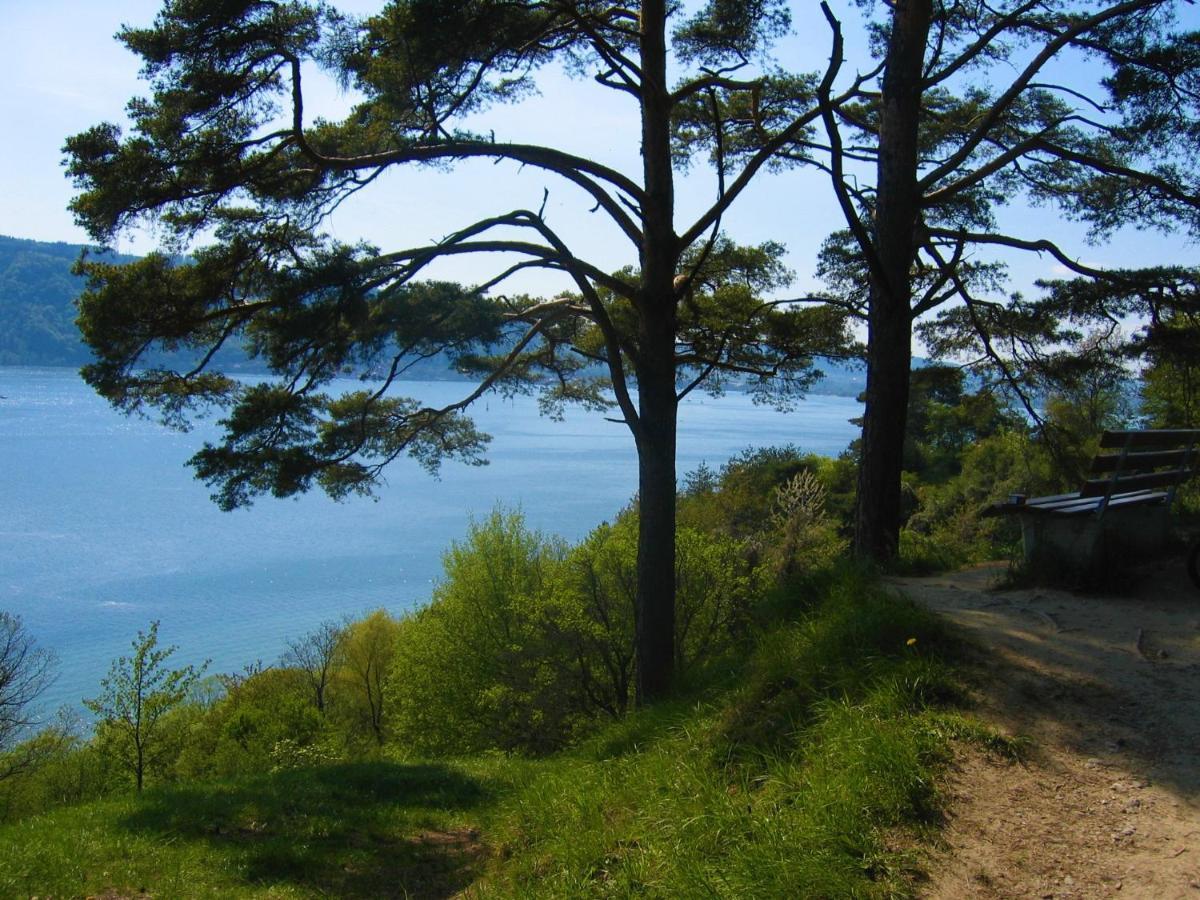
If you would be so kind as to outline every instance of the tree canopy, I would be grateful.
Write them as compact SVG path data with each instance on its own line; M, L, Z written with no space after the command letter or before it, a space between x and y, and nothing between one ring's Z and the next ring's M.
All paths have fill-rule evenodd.
M324 5L265 0L168 0L151 27L126 27L118 37L142 59L150 94L130 101L128 132L106 122L67 140L68 167L79 189L72 209L102 244L129 228L153 225L161 250L127 267L85 258L79 325L96 358L83 372L100 393L126 412L150 409L180 427L213 405L223 411L224 436L200 449L192 463L225 509L318 487L336 497L372 491L388 464L406 453L433 471L447 458L481 464L487 439L469 419L469 405L488 391L537 390L551 415L568 402L604 410L629 428L638 451L637 681L639 696L661 695L672 679L677 405L693 389L721 391L732 379L783 405L811 385L813 356L850 353L846 321L858 317L867 327L868 378L856 521L858 551L883 560L895 552L914 322L937 314L935 347L975 348L1014 385L992 331L1005 271L993 251L1046 253L1078 275L1113 283L1113 273L1081 264L1037 229L1017 234L999 215L1008 204L1043 204L1105 236L1122 226L1196 228L1194 37L1176 18L1177 0L859 3L868 27L868 57L850 73L841 22L827 3L818 8L832 48L828 63L809 73L782 70L769 50L790 25L791 7L783 1L610 4L578 0L394 0L361 20ZM531 202L509 209L479 197L479 212L436 241L392 248L336 240L329 223L338 209L397 170L459 168L478 160L537 174ZM830 290L807 304L778 299L790 280L778 242L742 247L722 229L727 214L762 172L789 164L825 173L845 221L821 251L820 268ZM526 119L488 114L525 105L545 79L564 71L625 103L639 130L621 163L523 134ZM416 363L442 353L479 378L478 387L441 409L399 395L395 382ZM624 265L595 258L547 212L551 190L581 199L623 244ZM330 76L349 91L348 107L335 117L307 113L314 78ZM270 369L272 378L250 385L221 370L219 353L233 343ZM676 205L676 177L684 170L709 179L710 199L685 216ZM471 283L443 276L467 258L490 260L489 274ZM550 297L522 292L520 279L537 271L562 279ZM580 134L604 133L585 104L570 112ZM362 389L335 395L330 384L345 374L365 378ZM163 352L190 355L190 366L153 364Z
M899 0L868 8L872 59L860 65L849 89L836 93L843 56L842 23L823 5L835 45L831 66L819 90L823 135L792 141L781 155L825 170L847 225L826 241L820 266L838 305L862 320L868 329L868 373L856 540L860 552L881 560L894 555L900 520L900 474L914 322L924 319L922 335L935 349L973 350L973 362L988 365L1014 388L1020 377L1006 365L1001 341L1025 341L1031 335L994 330L1006 301L1002 254L1023 251L1047 255L1074 275L1130 289L1122 273L1080 262L1054 240L1058 220L1082 222L1097 242L1126 226L1197 234L1200 188L1196 178L1196 35L1179 16L1184 4L1165 0L1088 3L1065 0L1016 0L1000 3ZM1039 337L1042 348L1073 336L1050 329ZM1031 317L1006 315L1007 322L1033 325ZM1045 209L1021 216L1005 215L1006 209ZM960 337L957 342L938 336L943 329Z
M676 406L681 397L702 386L718 392L733 375L782 403L810 385L812 355L846 351L842 311L781 304L771 294L788 281L777 244L738 247L721 232L722 217L781 148L808 130L821 115L812 78L780 77L763 53L790 22L785 3L711 1L689 11L660 0L625 6L574 0L459 2L396 0L360 21L326 7L294 2L170 0L151 27L123 29L119 38L142 59L151 94L129 102L130 131L105 123L68 139L68 169L79 189L72 209L96 240L106 242L125 229L153 222L162 237L162 251L124 268L85 259L89 288L80 299L80 325L96 357L83 374L110 401L129 412L150 407L178 426L212 404L224 409L224 437L200 450L192 462L226 509L265 492L283 496L318 486L335 496L371 490L387 463L406 453L433 470L446 458L478 463L486 440L463 411L485 391L537 388L551 411L565 401L615 409L634 437L639 456L638 682L643 695L661 694L671 679ZM519 165L578 192L624 239L630 262L616 271L589 260L554 229L541 194L524 208L487 210L438 241L415 247L384 248L334 241L325 226L337 207L396 167L454 166L472 158ZM478 114L524 101L555 66L592 79L596 90L617 92L640 123L637 165L627 172L564 149L472 127ZM442 351L482 376L479 388L454 404L434 410L390 390L411 362ZM689 221L676 222L674 181L677 168L706 153L713 199ZM305 113L308 79L319 68L352 90L356 101L341 119L310 119ZM239 341L276 376L248 386L210 365L219 347ZM473 285L426 279L433 264L467 255L495 258L495 275ZM503 291L515 276L534 269L562 274L562 292L548 299ZM149 350L191 351L193 368L141 367ZM334 397L325 390L333 378L350 373L381 378L362 390ZM755 147L738 135L768 116L775 134ZM579 109L579 128L593 128L587 109Z
M106 677L101 680L99 696L83 700L85 707L97 717L97 732L107 750L134 776L137 792L142 793L145 775L162 754L161 729L164 717L183 702L199 681L208 664L171 669L167 667L167 661L177 648L173 646L159 650L157 637L159 622L153 621L146 632L139 631L132 644L132 654L114 660Z

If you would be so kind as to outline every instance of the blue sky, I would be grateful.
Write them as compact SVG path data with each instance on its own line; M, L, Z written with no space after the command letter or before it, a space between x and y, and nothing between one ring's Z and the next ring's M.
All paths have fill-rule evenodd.
M136 59L111 38L122 23L148 24L160 6L157 0L90 2L86 0L0 0L0 76L6 89L0 97L0 119L9 125L0 149L0 233L43 240L85 241L66 209L72 191L60 165L64 138L101 121L122 121L125 101L142 90ZM561 229L576 252L612 269L636 261L632 249L573 188L539 172L475 161L449 175L423 169L388 175L379 187L362 193L338 212L329 225L336 237L350 242L363 238L388 250L427 243L490 213L541 206L543 188L551 189L547 208L553 225ZM550 143L590 155L634 173L637 168L636 119L628 99L593 85L557 76L546 79L537 102L495 112L489 122L499 137ZM789 172L763 177L724 220L727 232L742 243L777 240L787 244L799 291L815 284L811 275L817 246L841 220L823 175ZM1005 213L1003 223L1027 237L1045 231L1085 262L1129 266L1152 261L1195 263L1195 248L1182 239L1126 231L1104 248L1084 244L1082 228L1047 219L1047 211L1016 208ZM814 4L796 2L796 34L781 44L780 53L798 69L818 69L828 56L828 34ZM713 181L703 169L680 180L678 209L681 222L711 201ZM1034 279L1064 274L1051 258L1014 257L1013 287L1027 287ZM351 100L327 83L307 105L312 114L334 115ZM467 281L488 276L497 261L465 262L434 273ZM119 249L142 253L155 245L152 234L124 237ZM548 293L560 285L545 274L513 287ZM853 34L854 4L847 0L833 4ZM378 5L367 0L338 3L349 12L368 12ZM852 38L846 55L854 59Z

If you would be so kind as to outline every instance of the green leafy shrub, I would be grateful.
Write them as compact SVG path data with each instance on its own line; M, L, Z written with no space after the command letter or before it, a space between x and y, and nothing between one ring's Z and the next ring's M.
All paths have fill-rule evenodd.
M334 742L328 739L303 743L287 736L279 740L272 746L269 756L270 760L269 771L273 773L292 770L312 768L334 764L342 760L342 756Z
M466 542L454 545L445 557L446 576L428 607L401 621L388 691L394 702L393 740L408 751L430 754L457 754L492 748L544 754L567 744L599 716L620 717L633 703L637 525L632 511L596 529L573 550L528 530L519 514L496 513L470 529ZM740 542L681 527L676 541L676 669L685 675L703 660L724 651L747 630L751 608L762 587L762 575L746 563Z
M828 568L845 552L847 544L839 535L826 510L827 487L813 470L804 469L773 491L774 501L766 527L754 544L764 555L768 566L777 577L791 579L801 574Z
M568 555L563 570L565 580L556 596L557 609L575 623L575 635L562 632L561 637L573 643L578 658L583 661L579 671L586 695L597 698L600 709L615 715L624 712L632 702L635 614L637 517L629 511L611 525L602 525ZM719 534L706 534L691 527L680 527L676 535L676 640L676 669L683 677L705 660L721 653L747 631L752 605L764 588L764 574L748 562L741 543Z
M279 741L289 740L301 746L310 745L320 739L325 724L308 699L302 675L291 669L265 669L246 676L223 676L224 688L222 695L206 706L196 703L180 711L175 726L184 734L183 747L175 767L177 776L186 779L205 776L251 774L269 769L274 762L273 749Z
M1016 493L1032 496L1058 492L1066 483L1046 446L1025 432L1012 430L986 437L967 448L962 456L960 473L942 484L914 484L917 506L901 534L899 563L900 571L919 574L951 568L976 560L1010 555L1019 540L1019 526L1012 517L985 517L980 514L990 504Z
M760 534L772 515L776 492L803 472L811 472L824 487L826 512L837 529L843 532L849 527L853 505L855 470L853 461L848 458L833 459L803 452L791 445L780 447L757 448L744 451L726 463L718 474L703 466L686 479L678 510L678 525L710 533L721 533L737 539L748 539Z
M123 792L127 786L126 774L117 761L101 753L96 746L82 737L83 722L61 714L58 720L13 750L26 758L33 758L37 762L0 783L0 821L12 821L40 813L57 806L95 800L116 792Z
M452 755L490 747L544 751L559 745L571 732L581 704L573 694L563 649L548 645L545 600L564 552L561 546L526 528L520 514L495 512L482 522L472 524L465 541L454 543L443 557L445 576L428 606L399 622L388 689L394 703L393 739L403 749L422 754Z
M397 639L401 631L401 622L380 608L359 620L347 623L340 638L330 690L330 711L350 747L365 745L378 747L383 744L389 723L392 700L389 689L390 675L397 650ZM319 715L314 706L308 708Z
M746 450L723 466L719 473L703 466L687 478L679 506L678 525L740 543L749 568L762 566L770 576L795 582L812 580L844 554L851 525L857 468L849 456L833 459L805 453L790 445Z

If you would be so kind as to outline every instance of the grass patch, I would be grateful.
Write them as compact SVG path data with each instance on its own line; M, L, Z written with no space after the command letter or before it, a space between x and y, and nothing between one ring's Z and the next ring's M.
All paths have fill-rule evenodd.
M483 850L467 822L473 812L488 801L488 788L478 780L448 765L375 762L292 771L254 778L148 791L143 797L97 803L30 819L0 831L5 865L0 876L0 894L8 896L104 894L206 897L233 896L314 896L375 897L401 894L438 895L465 887L473 877Z
M915 877L912 857L890 841L898 829L921 834L940 819L935 777L954 737L970 737L965 719L945 712L963 693L951 664L957 645L935 617L849 572L814 610L766 634L741 675L739 687L695 700L687 717L659 709L641 713L621 728L645 740L637 752L604 759L592 754L550 761L533 781L503 798L493 835L499 858L478 888L482 896L719 896L903 896Z
M956 738L994 744L994 737L955 711L962 694L955 640L935 617L848 570L810 594L794 591L773 601L772 616L748 658L720 661L682 697L630 715L568 752L537 760L494 754L446 761L391 760L311 767L255 777L149 790L144 796L63 809L0 829L0 895L249 897L388 896L578 897L892 897L910 894L916 874L909 848L940 820L936 775ZM1015 755L1019 749L1000 741L991 749Z

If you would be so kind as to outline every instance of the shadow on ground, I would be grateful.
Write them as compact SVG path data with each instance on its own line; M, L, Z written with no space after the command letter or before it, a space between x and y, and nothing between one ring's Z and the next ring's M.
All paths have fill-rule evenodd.
M978 658L993 686L987 692L993 713L1010 731L1064 744L1101 767L1118 759L1190 803L1200 803L1200 773L1195 764L1195 748L1200 745L1200 694L1194 689L1200 669L1200 593L1190 584L1181 558L1167 558L1129 572L1107 592L1078 593L1037 587L998 591L1005 569L989 565L933 578L893 579L898 587L959 625L984 652Z
M977 649L976 715L989 725L1032 738L1030 753L1020 766L1003 764L977 753L960 752L943 783L948 822L942 833L945 849L930 862L932 879L921 894L930 900L1013 900L1026 897L1083 898L1127 896L1166 898L1195 897L1200 889L1200 772L1194 762L1200 739L1200 696L1194 688L1200 669L1200 594L1188 580L1182 560L1176 556L1143 566L1096 591L1080 593L1042 587L996 590L1006 567L982 567L930 578L893 579L899 589L957 624Z
M456 894L475 879L486 852L476 831L453 824L487 797L482 785L450 767L432 764L412 765L378 762L327 766L208 786L164 789L147 794L137 810L120 823L133 831L153 834L163 840L204 842L251 886L290 884L323 895L352 898L442 898Z

